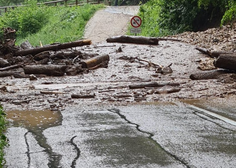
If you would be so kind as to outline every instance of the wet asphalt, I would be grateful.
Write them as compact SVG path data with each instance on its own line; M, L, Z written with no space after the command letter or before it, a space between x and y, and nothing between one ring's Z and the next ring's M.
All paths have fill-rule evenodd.
M168 103L158 103L121 106L117 106L95 110L81 106L75 107L68 107L58 115L53 115L59 119L53 124L42 124L38 127L27 125L25 121L12 122L12 126L8 129L7 136L11 145L6 150L6 155L7 167L11 168L26 167L49 168L60 167L65 168L69 167L98 168L111 167L134 168L179 167L219 167L230 168L236 166L236 127L233 125L216 117L210 115L198 109L204 109L220 115L233 120L236 112L232 107L233 100L225 106L224 100L220 101L213 101L209 100L201 103L200 101L192 101ZM197 109L188 106L193 104Z

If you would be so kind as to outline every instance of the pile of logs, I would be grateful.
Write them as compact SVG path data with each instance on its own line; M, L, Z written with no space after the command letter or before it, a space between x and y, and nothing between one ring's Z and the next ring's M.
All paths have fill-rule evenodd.
M20 47L15 46L15 33L16 31L10 28L6 28L4 31L4 35L3 39L0 44L0 77L13 76L17 78L29 77L30 74L39 75L57 76L70 75L75 75L81 73L90 69L94 69L100 67L107 67L109 60L109 55L98 55L83 53L77 50L71 48L81 46L92 44L90 40L83 40L72 42L60 44L54 44L35 48L27 41L21 44Z
M202 48L195 48L199 51L204 54L205 54L210 57L215 59L214 61L214 65L217 69L215 70L202 72L200 73L191 74L190 77L192 80L211 79L219 79L222 75L233 74L236 72L236 53L230 52L224 52L218 51L220 52L214 51L212 52L206 49Z

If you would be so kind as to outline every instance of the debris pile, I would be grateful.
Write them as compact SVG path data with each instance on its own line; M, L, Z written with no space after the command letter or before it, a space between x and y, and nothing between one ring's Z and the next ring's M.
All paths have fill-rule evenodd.
M83 46L92 44L90 40L84 40L67 43L61 44L54 44L40 47L36 48L32 47L29 42L25 42L20 45L20 47L15 47L15 33L16 31L10 28L6 28L8 29L4 29L4 35L3 40L0 45L0 77L13 76L17 78L28 78L33 79L32 74L37 76L42 75L55 76L72 75L76 75L85 71L89 69L94 69L100 67L107 67L109 60L109 55L97 55L80 52L82 51L74 50L73 47Z
M235 34L236 28L236 23L233 24L235 25L228 25L217 28L212 28L205 31L193 32L186 32L172 36L170 37L178 39L184 42L200 47L209 49L211 51L225 51L229 52L229 51L233 52L236 48L235 41L236 43L236 38Z
M201 48L197 47L196 49L207 56L211 58L213 64L213 68L211 68L215 70L207 71L206 71L199 73L192 74L191 73L190 78L194 80L211 79L218 79L224 82L231 83L236 82L236 77L235 79L236 73L235 75L236 69L236 53L232 52L216 51L211 52L210 50L203 48Z
M236 48L236 38L235 34L236 28L236 22L232 25L227 25L217 28L212 28L205 31L193 32L184 32L184 33L172 36L171 37L196 46L196 49L207 56L208 58L204 59L198 61L200 65L199 64L199 69L203 70L203 72L189 75L192 80L211 79L217 79L223 82L231 83L236 82L235 76L236 66L236 56L235 52Z

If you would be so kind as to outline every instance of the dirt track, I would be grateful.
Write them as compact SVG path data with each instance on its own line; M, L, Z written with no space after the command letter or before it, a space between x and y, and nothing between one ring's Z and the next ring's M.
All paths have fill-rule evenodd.
M131 17L137 14L139 9L139 6L110 6L97 12L96 13L93 18L89 21L86 27L84 38L89 39L91 39L94 44L97 43L105 42L108 37L109 37L126 34Z

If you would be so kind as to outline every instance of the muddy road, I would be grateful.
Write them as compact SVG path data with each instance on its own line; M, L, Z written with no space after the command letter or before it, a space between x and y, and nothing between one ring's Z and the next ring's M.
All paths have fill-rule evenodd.
M35 79L7 77L0 79L0 100L6 112L10 123L7 133L10 145L6 150L7 167L11 168L26 167L31 168L82 167L86 168L121 167L127 168L138 167L154 167L224 167L228 168L236 166L236 146L235 133L236 111L234 106L236 98L235 93L236 89L234 81L221 79L191 80L189 76L193 73L202 72L199 68L201 60L205 60L206 56L198 52L193 45L174 41L160 41L159 45L146 45L107 43L103 40L106 36L99 39L94 39L94 43L89 46L78 47L75 49L87 54L96 55L108 54L110 59L108 66L87 71L79 75L74 76L52 77L42 76ZM110 12L115 19L127 14L126 24L129 23L129 18L133 15L126 13L121 14L120 9L113 10L109 8L98 12L99 17ZM154 63L166 67L171 65L172 73L162 73L151 64ZM131 86L152 84L157 83L158 87L151 86L147 87L132 88ZM94 95L88 98L72 98L73 94L80 95ZM113 35L122 35L123 29L121 28L119 33ZM87 37L95 37L90 32ZM92 23L103 25L98 22L93 21ZM136 8L131 10L135 12Z

